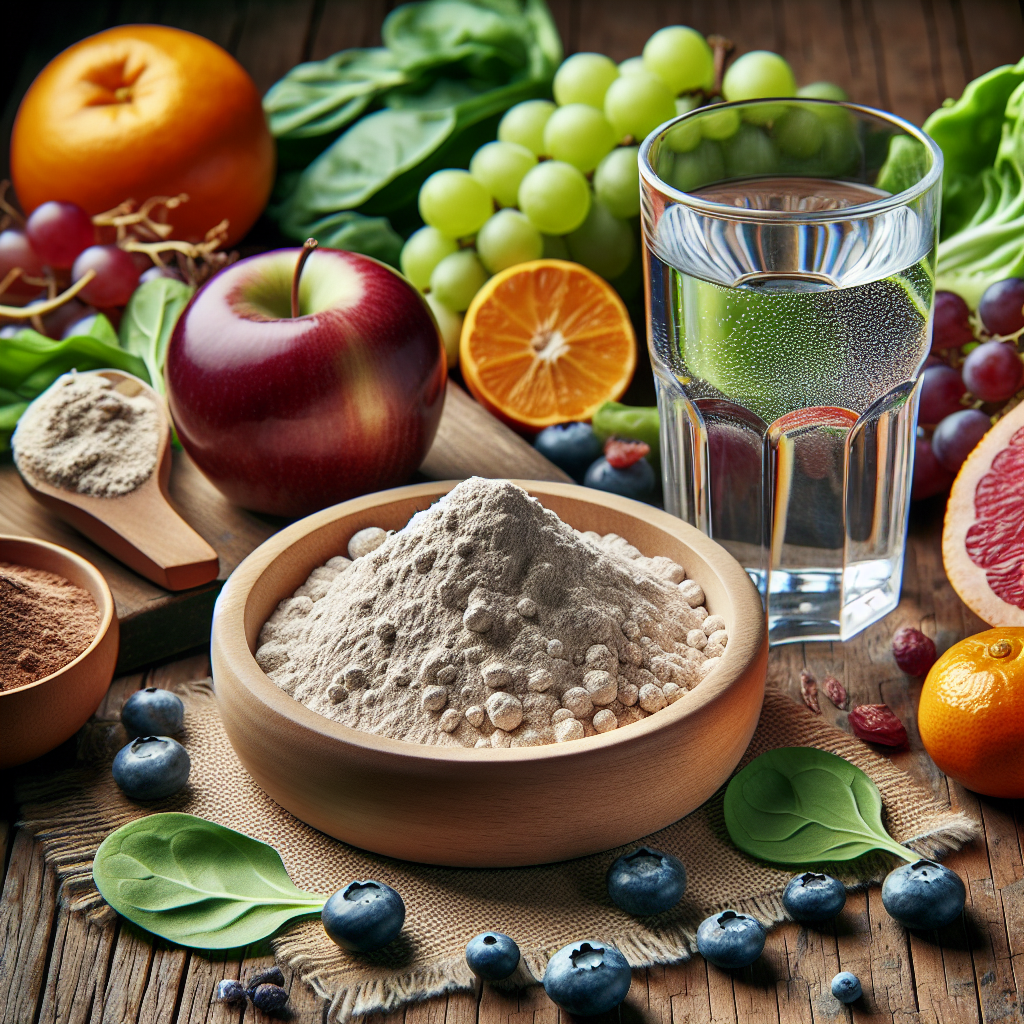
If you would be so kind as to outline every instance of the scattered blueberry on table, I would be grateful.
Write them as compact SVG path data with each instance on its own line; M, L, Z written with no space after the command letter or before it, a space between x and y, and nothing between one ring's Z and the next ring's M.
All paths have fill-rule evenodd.
M254 999L255 992L261 985L268 984L283 988L285 981L283 972L279 966L275 965L255 972L248 980L245 991L250 1000Z
M852 1003L861 997L862 993L861 983L857 976L851 972L845 971L835 975L831 982L831 991L833 996L844 1004Z
M762 953L766 938L765 929L758 920L750 916L727 910L704 919L698 928L696 937L698 950L707 961L723 968L741 968L752 964Z
M651 498L655 492L657 481L654 469L646 458L651 448L645 442L608 438L604 448L605 454L588 468L584 477L584 485L593 488L642 501Z
M565 1012L582 1016L592 1016L610 1011L622 1002L629 990L631 982L631 971L623 955L611 945L595 940L569 944L558 950L549 961L543 977L543 985L549 998Z
M264 1013L274 1013L282 1009L288 1001L288 993L284 988L274 984L260 984L252 995L252 1004L258 1010Z
M244 1002L246 997L246 990L238 980L232 979L224 979L219 982L216 991L216 998L218 1002L222 1002L230 1004L238 1004Z
M821 922L834 918L844 907L846 900L846 890L842 883L828 875L811 872L806 872L791 879L783 893L783 903L787 911L795 921L808 923Z
M132 694L122 707L121 720L129 736L172 736L181 733L183 726L184 705L178 696L168 690L152 687L147 687Z
M184 787L188 780L190 771L190 757L182 745L168 736L150 735L136 738L122 748L113 759L112 772L114 781L129 799L139 801L155 800L171 796Z
M371 880L360 880L352 882L329 898L322 911L322 923L329 937L338 945L350 951L369 952L385 946L399 934L404 923L406 908L400 894L387 884Z
M887 875L882 885L882 901L887 912L898 922L909 929L931 929L943 927L953 921L963 912L966 896L965 884L956 873L937 863L923 859L915 862L901 865Z
M538 434L534 442L535 448L543 455L569 475L578 483L582 483L588 467L603 454L603 444L588 423L571 422L547 427Z
M607 889L612 902L621 909L633 915L646 916L666 911L678 903L685 891L687 880L685 867L679 859L665 852L642 846L615 859L607 874Z
M497 981L505 979L512 975L519 964L520 952L518 945L507 935L497 932L484 932L472 938L466 946L465 955L467 963L475 975L486 981Z

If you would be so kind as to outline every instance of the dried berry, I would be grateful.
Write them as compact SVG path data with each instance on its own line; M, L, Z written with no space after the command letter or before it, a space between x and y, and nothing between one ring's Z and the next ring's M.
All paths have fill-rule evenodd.
M246 993L251 1001L254 997L255 991L261 985L267 984L282 987L285 981L283 973L279 966L275 965L268 968L262 969L251 975L246 986Z
M216 999L221 1002L232 1004L243 1003L246 997L246 992L242 985L238 980L230 979L224 979L218 983L216 994Z
M256 988L252 998L254 1007L264 1013L273 1013L283 1008L288 1000L288 992L283 988L274 984L261 984Z
M828 675L822 682L822 688L835 707L841 710L847 710L849 703L849 697L845 688L841 682L832 675Z
M865 741L892 747L902 747L907 745L908 739L906 730L902 723L886 704L870 704L854 707L849 714L849 721L854 735Z
M646 442L628 440L615 437L611 437L606 442L604 447L605 457L610 465L617 469L625 469L647 456L650 451L650 446Z
M911 676L924 676L934 663L937 656L934 642L919 630L912 627L904 627L895 633L892 645L893 655L900 669Z
M804 702L811 711L817 714L821 714L820 706L818 701L817 692L817 683L815 678L811 672L806 668L801 671L800 677L801 693Z

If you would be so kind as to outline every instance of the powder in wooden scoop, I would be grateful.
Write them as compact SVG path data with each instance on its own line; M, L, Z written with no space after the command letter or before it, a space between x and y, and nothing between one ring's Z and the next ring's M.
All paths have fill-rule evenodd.
M6 690L31 683L57 671L78 657L96 637L100 621L99 609L89 593L61 576L42 570L0 561L0 690Z

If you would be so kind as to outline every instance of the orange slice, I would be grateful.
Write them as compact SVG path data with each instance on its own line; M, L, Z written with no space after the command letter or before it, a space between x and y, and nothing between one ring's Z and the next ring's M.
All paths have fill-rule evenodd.
M602 402L619 399L628 386L636 366L636 339L626 308L614 289L601 277L579 264L553 259L544 259L511 266L488 280L475 297L466 314L460 342L460 364L467 387L480 403L515 429L532 433L557 423L590 419Z

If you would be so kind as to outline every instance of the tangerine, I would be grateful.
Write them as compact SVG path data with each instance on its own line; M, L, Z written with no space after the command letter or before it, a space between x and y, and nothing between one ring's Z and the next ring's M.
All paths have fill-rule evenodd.
M918 711L918 728L925 748L941 771L975 792L994 797L1024 798L1024 627L1000 627L968 637L947 650L933 665L923 685Z
M190 32L158 25L131 25L112 28L89 37L64 50L42 70L23 97L12 132L10 157L12 180L26 214L47 200L73 201L93 215L113 208L128 198L140 203L151 197L187 193L190 200L168 213L174 237L198 242L225 217L230 223L225 245L236 243L256 221L269 197L275 166L275 149L254 81L235 59L215 43Z
M636 339L626 308L614 288L594 272L576 263L553 259L542 259L512 266L490 278L474 298L466 313L460 343L460 364L465 382L475 398L499 418L520 431L534 433L553 424L591 419L599 406L620 397L630 383L636 364Z

